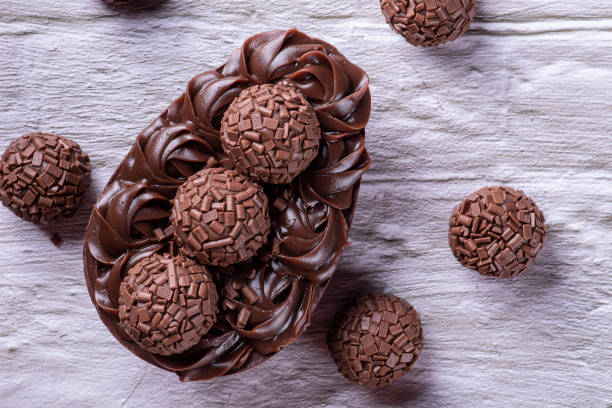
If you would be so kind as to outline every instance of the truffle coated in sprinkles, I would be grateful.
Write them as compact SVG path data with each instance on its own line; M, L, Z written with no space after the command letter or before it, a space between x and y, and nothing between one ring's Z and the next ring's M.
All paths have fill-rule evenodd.
M400 34L411 44L426 47L438 45L455 39L468 30L476 11L476 0L380 0L381 9L386 21L394 31Z
M290 182L307 167L317 154L321 135L321 129L314 110L302 92L292 86L276 84L265 84L251 87L245 90L234 100L225 113L222 123L221 138L224 150L237 169L254 180L278 184Z
M371 294L357 299L348 310L339 312L336 323L329 332L328 344L340 373L351 382L370 387L377 387L392 383L403 376L414 364L418 358L423 347L423 333L419 315L411 305L393 295L387 294Z
M454 255L463 265L484 275L506 278L522 274L533 261L546 241L547 235L544 216L535 203L521 191L507 187L499 186L483 188L470 195L458 206L454 209L450 219L449 236L449 244Z
M153 353L164 355L171 355L181 353L196 345L215 323L218 310L217 306L218 294L210 273L205 268L182 256L172 257L167 254L155 254L142 260L128 271L120 286L119 309L120 324L132 339Z
M268 212L268 200L261 187L251 182L236 171L222 168L214 168L203 170L193 175L179 189L173 201L173 209L170 217L180 252L186 256L194 257L203 264L225 266L248 259L253 256L266 241L270 228L270 220Z
M90 183L91 166L88 155L82 151L77 143L67 138L51 134L41 133L31 133L14 140L3 154L0 163L0 199L13 213L27 221L37 224L48 223L74 215Z

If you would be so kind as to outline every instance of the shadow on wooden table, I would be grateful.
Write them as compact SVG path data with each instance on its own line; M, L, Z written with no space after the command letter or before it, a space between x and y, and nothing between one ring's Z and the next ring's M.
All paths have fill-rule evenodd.
M128 16L134 17L160 9L164 7L171 0L138 0L132 1L128 3L121 3L120 1L114 0L118 2L114 4L107 3L107 8L114 10L119 11Z
M431 393L431 387L428 381L423 381L422 377L424 373L414 373L413 370L393 384L384 387L373 389L367 389L369 398L374 406L405 406L411 402L421 399L423 396ZM417 382L413 381L410 377L420 380Z
M556 235L554 231L549 231L548 240L532 264L522 275L509 279L500 280L497 278L490 278L498 283L501 290L510 291L516 296L521 297L524 301L528 302L530 298L537 302L541 301L543 297L553 296L559 291L565 288L564 282L567 276L572 271L566 270L571 265L564 258L559 256L559 244L556 240ZM512 301L514 297L506 297L508 300Z
M361 269L353 265L349 268L344 269L341 265L335 274L324 296L313 317L311 326L304 335L310 337L317 352L329 359L330 364L334 364L326 342L327 332L332 325L336 314L350 304L354 299L369 293L388 293L388 290L384 290L385 284L368 268ZM425 394L431 392L430 385L434 383L431 377L432 373L428 368L430 358L436 358L432 354L432 350L428 350L421 355L414 368L396 382L388 386L374 389L353 385L346 382L347 386L354 387L359 390L360 398L371 400L373 406L404 406L412 401L420 399Z

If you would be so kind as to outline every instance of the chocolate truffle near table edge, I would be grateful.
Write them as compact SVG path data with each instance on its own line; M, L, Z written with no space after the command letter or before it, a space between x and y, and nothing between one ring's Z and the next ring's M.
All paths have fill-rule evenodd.
M375 387L390 384L403 376L415 363L423 347L423 333L418 313L410 304L390 294L370 294L356 300L348 310L339 312L328 336L328 345L341 374L351 382L371 387Z
M90 296L103 322L118 341L141 358L161 368L175 372L185 381L203 380L244 371L260 364L291 343L308 327L312 313L322 297L344 248L348 245L348 234L355 210L361 177L371 163L365 145L365 127L369 119L371 104L368 76L363 70L349 61L334 46L294 30L264 32L249 39L217 70L203 72L190 80L185 92L142 132L98 199L86 233L84 251L85 274ZM167 252L175 233L170 217L177 189L202 168L232 167L223 149L220 132L222 119L228 107L244 90L256 85L279 83L292 86L303 94L316 114L321 133L317 155L290 184L267 184L264 189L269 205L270 229L267 240L251 258L225 266L206 265L219 292L217 320L199 343L183 353L164 356L154 353L133 340L122 326L118 316L120 285L127 272L142 259L156 253Z
M76 212L89 185L91 168L89 158L75 141L57 135L42 133L31 133L14 140L3 154L0 163L0 198L3 204L24 220L37 224L53 222L72 215Z
M454 40L467 31L474 18L476 10L476 0L380 0L382 12L387 22L393 30L403 36L410 43L416 46L430 47Z
M237 169L254 180L276 184L289 183L306 168L316 156L321 135L320 127L314 110L302 92L292 86L265 84L252 87L244 91L234 100L225 113L222 123L222 134L221 138L224 150Z
M225 266L251 258L266 241L270 228L270 220L268 210L268 199L261 187L251 182L236 171L222 168L207 168L193 175L179 189L174 199L172 212L170 217L176 239L182 254L195 258L202 264Z
M155 254L145 258L129 269L120 286L119 307L120 324L133 340L152 353L163 355L170 355L182 353L199 343L201 337L208 332L216 320L218 296L215 285L209 272L202 266L187 258L181 256L173 257L167 254Z
M535 203L521 191L509 187L498 186L483 188L470 195L455 208L450 218L449 241L453 253L460 263L485 275L507 278L521 274L527 269L539 252L546 240L547 235L544 216Z

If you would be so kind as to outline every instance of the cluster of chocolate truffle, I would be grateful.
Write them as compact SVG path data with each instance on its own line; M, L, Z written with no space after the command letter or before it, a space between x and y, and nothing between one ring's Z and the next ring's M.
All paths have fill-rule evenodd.
M198 381L245 371L265 361L295 340L305 331L347 243L361 178L371 163L364 141L372 105L368 75L331 45L293 29L268 31L251 37L219 69L201 72L189 81L184 92L139 134L138 138L105 187L93 209L85 237L84 268L90 296L109 332L140 358L179 375L182 381ZM202 328L195 323L199 290L190 286L169 288L171 274L184 262L193 262L212 274L206 293L217 295L216 309L207 311Z
M154 231L159 242L172 241L170 252L154 253L139 260L127 269L119 286L118 311L119 324L130 338L151 353L164 356L182 354L196 346L216 323L221 296L223 307L234 312L227 320L235 329L245 329L252 314L248 306L258 303L260 297L242 278L253 279L257 271L253 268L238 279L229 279L219 292L209 268L229 266L253 258L267 241L271 226L268 198L263 183L289 184L309 166L318 152L322 132L315 111L303 93L289 84L263 84L243 90L227 109L221 123L221 143L231 168L219 167L216 160L206 161L206 167L192 175L178 189L173 199L169 225ZM487 187L473 193L454 209L450 219L449 242L453 253L462 264L485 275L509 278L523 273L536 257L546 240L545 217L532 200L521 191L506 187ZM328 337L328 345L341 373L351 382L371 387L387 385L402 377L415 363L423 348L423 332L419 315L410 304L390 294L359 297L347 310L339 313ZM32 133L12 142L0 161L0 198L5 205L22 218L35 223L49 222L71 215L76 211L89 184L91 168L88 156L71 140L50 134ZM468 28L475 11L475 0L381 0L382 9L389 23L413 44L428 46L454 39ZM288 189L272 205L284 212ZM114 4L138 3L128 0L106 0ZM174 254L174 242L178 247L179 255Z
M91 169L90 160L77 143L67 138L51 134L39 133L31 133L14 140L3 154L0 163L0 198L3 204L19 217L36 224L50 223L72 215L76 212L89 185Z
M504 186L484 187L468 196L453 210L450 221L449 240L452 252L462 264L484 275L508 278L523 273L533 261L546 241L547 232L543 214L532 200L519 190ZM375 387L389 384L401 377L413 366L423 347L423 334L418 314L408 303L392 295L368 295L358 299L347 309L338 314L328 336L328 345L341 374L351 382L371 387Z
M129 269L120 287L119 310L120 324L133 340L152 353L167 355L182 353L197 344L215 322L217 313L217 289L205 266L227 267L254 257L267 240L271 226L268 198L259 182L278 184L290 182L310 164L317 154L321 133L316 115L306 98L298 89L284 85L260 85L244 90L230 105L223 118L221 126L223 147L233 168L215 167L202 169L191 176L178 189L173 200L169 227L155 231L160 240L171 238L177 244L180 255L156 254L146 258ZM248 310L244 309L237 315L236 327L245 327L249 319ZM248 302L258 295L244 287L242 291Z

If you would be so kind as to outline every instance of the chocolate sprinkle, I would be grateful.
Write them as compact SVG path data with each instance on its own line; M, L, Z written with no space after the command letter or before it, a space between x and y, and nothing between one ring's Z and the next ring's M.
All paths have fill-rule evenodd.
M0 163L0 200L19 217L36 224L50 223L73 215L80 205L82 198L89 186L91 169L89 157L84 153L76 142L60 136L42 133L31 133L14 140L3 154Z
M452 252L461 264L484 275L506 278L519 275L525 271L535 258L546 241L547 236L545 218L534 202L521 191L508 187L499 186L483 188L472 194L454 209L450 219L449 242Z
M50 239L53 244L58 248L60 248L63 244L63 239L60 234L56 233L54 233L51 237Z
M223 168L208 168L200 171L189 178L179 189L173 201L171 220L175 235L181 254L196 258L203 264L225 266L248 259L253 256L266 241L270 228L270 220L268 210L268 199L261 187L251 182L235 170L227 170Z
M349 309L338 314L335 323L328 335L328 345L341 374L351 382L370 387L377 387L392 383L403 376L415 363L423 347L423 333L418 313L410 304L390 294L370 294L356 300Z
M426 47L438 45L456 39L468 29L475 16L476 8L476 0L380 0L382 12L387 22L394 31L404 36L407 41L413 45Z
M241 92L225 112L222 123L222 142L224 150L237 169L254 180L277 184L289 183L306 168L317 155L321 133L320 125L314 110L302 92L292 86L276 84L265 84L251 87Z
M206 334L216 321L218 297L216 287L209 272L203 267L189 259L179 256L174 258L167 254L155 254L142 260L130 269L120 285L119 310L120 324L132 339L153 353L164 355L179 354L198 344L202 336Z

